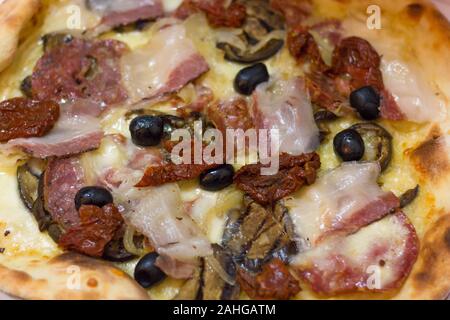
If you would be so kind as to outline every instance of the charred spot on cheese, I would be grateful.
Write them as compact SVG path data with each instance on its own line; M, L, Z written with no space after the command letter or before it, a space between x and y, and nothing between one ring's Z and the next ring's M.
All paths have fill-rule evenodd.
M408 15L416 19L420 18L423 14L425 10L425 8L422 4L418 3L410 3L412 4L408 4L406 8Z
M284 45L283 35L284 23L282 16L272 11L269 5L269 1L252 1L245 1L247 16L244 24L237 35L233 30L223 37L224 41L220 39L216 46L225 52L225 59L235 62L242 63L253 63L268 59L277 53Z
M425 178L437 182L447 176L450 168L450 161L448 156L445 138L438 132L434 129L432 129L427 140L423 142L410 153L410 157L417 171Z

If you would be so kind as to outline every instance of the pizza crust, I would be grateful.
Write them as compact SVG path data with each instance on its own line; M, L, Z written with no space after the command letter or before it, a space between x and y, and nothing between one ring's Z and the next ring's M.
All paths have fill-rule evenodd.
M147 292L125 273L108 263L72 253L66 253L51 259L47 259L40 257L15 257L14 267L7 267L0 264L0 289L11 295L25 299L68 300L94 300L103 299L107 300L138 299L149 299Z
M10 64L13 58L17 48L21 31L39 9L40 5L40 0L0 0L0 37L2 40L2 44L0 47L0 72Z

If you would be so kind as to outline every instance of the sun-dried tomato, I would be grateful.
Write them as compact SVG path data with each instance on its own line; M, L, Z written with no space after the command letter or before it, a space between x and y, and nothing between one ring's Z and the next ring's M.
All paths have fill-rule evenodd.
M298 281L290 273L286 265L279 259L275 259L263 266L262 271L255 276L242 269L239 269L238 274L238 281L242 288L248 295L251 299L264 300L274 299L279 300L287 300L296 295L301 291Z
M308 62L312 64L311 69L316 70L325 70L329 67L325 63L322 57L318 46L314 38L305 28L299 27L289 32L288 35L287 42L290 53L297 61Z
M180 181L193 179L199 177L201 173L205 170L211 169L217 167L217 164L179 164L170 163L160 166L152 166L147 168L140 182L135 186L140 188L145 187L162 185L166 183L176 182Z
M50 101L37 101L25 98L14 98L0 103L0 142L6 142L12 139L18 138L39 137L45 135L51 130L58 119L60 114L59 106L57 103Z
M113 239L115 234L119 229L123 223L123 219L118 210L113 204L109 204L101 208L90 205L85 205L81 207L79 211L80 217L80 224L70 229L60 237L59 245L66 250L72 250L93 257L102 257L106 245Z
M369 42L359 37L350 37L342 40L333 52L332 67L332 72L341 77L349 76L349 88L351 91L366 86L370 85L381 91L384 89L382 74L380 70L381 59L379 55Z
M201 11L205 13L209 23L211 26L216 28L221 27L238 28L242 26L246 18L246 9L244 5L234 2L227 7L225 7L225 2L220 0L215 1L195 0L185 0L177 10L175 16L183 19L196 12Z
M271 204L293 193L305 184L309 185L315 182L316 176L316 172L320 167L320 160L319 155L315 153L305 154L298 156L294 156L284 153L280 155L279 172L274 175L261 175L261 169L265 166L261 164L246 165L235 174L234 181L237 187L245 192L254 200L259 203L264 205Z
M254 125L248 109L248 106L246 100L242 98L237 98L230 101L216 104L208 108L207 115L210 121L213 122L217 129L221 131L225 138L227 129L241 129L245 131L249 129L254 128Z

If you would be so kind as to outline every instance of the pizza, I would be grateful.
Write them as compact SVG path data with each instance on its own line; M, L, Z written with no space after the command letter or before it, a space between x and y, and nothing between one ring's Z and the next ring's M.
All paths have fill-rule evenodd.
M0 5L0 196L0 290L19 299L200 299L209 300L260 299L446 299L450 292L450 166L449 149L450 65L450 22L427 0L383 0L1 0Z

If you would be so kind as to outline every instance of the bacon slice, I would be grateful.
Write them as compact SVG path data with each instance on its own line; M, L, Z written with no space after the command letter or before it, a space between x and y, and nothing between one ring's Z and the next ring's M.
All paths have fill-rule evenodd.
M151 20L163 16L164 12L163 6L161 0L88 0L87 3L89 8L93 11L102 16L101 26L102 32L107 30L113 27L130 24L139 20Z
M286 204L290 209L291 216L296 227L297 234L303 239L307 247L314 247L330 236L350 234L369 224L382 218L395 209L399 207L399 199L390 192L385 192L377 185L377 179L380 173L380 166L376 163L347 163L329 172L317 180L315 184L305 190L303 194L297 198L292 199Z
M122 60L123 80L133 102L137 102L145 98L150 99L179 90L189 82L195 79L208 70L209 68L204 58L198 53L191 40L187 38L184 26L178 24L167 26L158 31L152 38L148 44L143 47L125 55Z
M73 106L61 111L61 115L54 127L48 134L42 137L25 138L16 139L9 141L5 146L6 149L10 149L19 148L37 158L46 158L54 156L60 157L70 155L77 154L98 148L103 137L103 132L101 129L99 120L90 115L86 115L84 109Z
M280 147L280 152L288 153L294 155L299 155L314 151L320 144L319 130L314 120L312 106L306 90L304 81L300 78L295 78L288 81L284 81L280 80L273 83L265 83L258 86L254 93L253 114L254 122L257 129L275 129L279 131Z
M362 291L384 291L399 288L410 272L417 258L419 249L419 242L414 228L404 213L399 212L360 230L356 233L346 237L331 239L311 250L300 254L292 260L292 264L298 273L305 281L309 282L313 290L319 293L330 295L347 292Z
M166 184L159 187L142 189L134 188L131 184L123 183L120 187L113 190L115 197L123 207L123 215L126 222L131 225L148 238L152 246L159 253L181 262L192 263L198 257L207 256L213 253L209 242L200 232L190 217L186 215L183 209L179 186L176 184Z
M78 213L75 207L74 199L76 194L81 188L85 186L85 174L78 157L56 159L49 161L47 168L44 174L44 199L46 208L54 220L56 222L65 229L69 229L79 224L80 220Z

